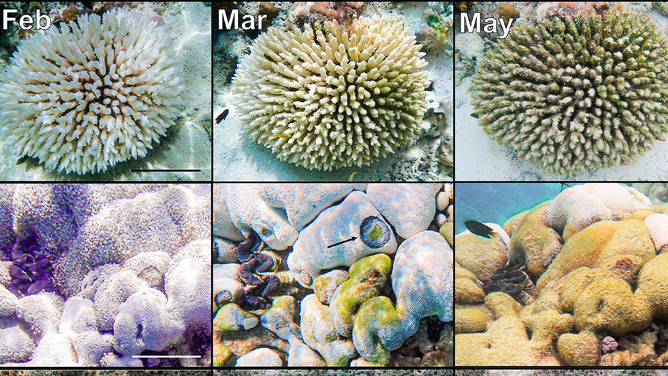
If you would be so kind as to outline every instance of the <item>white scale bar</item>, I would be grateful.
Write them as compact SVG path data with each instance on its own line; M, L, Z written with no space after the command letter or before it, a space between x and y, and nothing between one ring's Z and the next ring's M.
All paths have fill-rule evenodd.
M132 358L201 358L201 356L195 355L148 355L144 356L138 355L132 355Z

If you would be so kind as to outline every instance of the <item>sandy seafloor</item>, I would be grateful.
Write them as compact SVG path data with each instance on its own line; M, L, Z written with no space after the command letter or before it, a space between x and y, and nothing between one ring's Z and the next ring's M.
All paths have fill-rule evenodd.
M233 32L222 32L214 44L214 86L213 113L214 119L226 109L230 109L227 117L218 124L214 124L214 164L213 181L348 181L354 172L354 181L452 181L452 175L448 175L446 167L436 161L434 156L440 142L446 143L449 156L452 161L452 137L453 111L452 107L453 67L454 62L451 56L436 58L431 53L424 57L430 64L426 69L430 71L428 79L433 81L441 105L439 111L445 115L444 123L432 124L425 119L420 123L421 129L414 144L400 147L395 154L391 154L373 163L369 166L340 168L332 171L309 170L277 159L271 150L251 140L244 132L244 126L231 103L231 82L230 78L236 68L236 57L249 51L251 39L247 37L241 38ZM404 25L412 30L419 29L420 18L426 3L400 9L374 3L370 3L365 6L362 16L371 16L378 13L404 16ZM283 10L294 4L288 3L275 3L282 11L272 25L284 22L285 14ZM248 12L257 12L257 4L246 4Z
M668 180L668 140L655 142L654 147L641 156L636 156L634 161L622 166L600 169L592 173L578 174L569 177L559 176L548 173L524 160L517 157L510 148L502 146L489 138L471 115L474 111L471 102L472 76L468 75L457 82L455 89L455 172L458 181L521 180L560 180L605 181ZM652 8L649 12L650 19L668 36L668 18ZM455 48L459 50L469 50L475 48L469 39L458 38L460 27L456 20ZM478 55L478 60L483 56Z
M211 15L211 7L202 2L148 3L133 3L131 8L138 9L151 16L156 15L162 17L172 38L175 52L169 53L179 61L183 70L181 84L186 87L182 96L185 102L185 107L182 111L182 115L167 132L167 137L162 137L159 144L155 143L145 158L137 160L131 159L108 168L105 173L80 175L74 173L66 174L44 169L36 158L30 158L17 165L18 157L7 150L7 146L0 147L0 180L100 181L182 181L187 180L202 181L211 180ZM12 36L11 31L9 36L0 36L0 72L4 72L16 47L18 38ZM63 11L70 3L39 3L40 12L46 15L51 8ZM166 172L142 172L132 171L145 169L164 170L201 170L197 172L170 171ZM15 9L18 5L8 4Z

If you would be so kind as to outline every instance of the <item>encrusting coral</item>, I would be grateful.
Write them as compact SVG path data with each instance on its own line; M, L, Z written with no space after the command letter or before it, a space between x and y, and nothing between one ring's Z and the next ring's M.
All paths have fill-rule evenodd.
M653 22L642 16L624 12L608 12L603 16L547 17L535 25L524 23L515 25L508 37L500 41L479 64L474 79L475 91L473 104L480 123L491 138L512 148L519 156L554 174L567 175L621 164L646 151L668 130L668 44Z
M175 60L171 56L171 40L157 22L140 13L123 10L112 10L100 16L93 14L82 14L75 21L61 24L60 28L52 26L44 34L36 33L21 43L0 85L0 128L7 145L20 157L27 156L38 158L47 169L81 174L102 172L119 162L144 156L175 121L183 104Z
M272 28L258 37L251 49L251 54L242 58L233 83L235 105L251 137L277 154L278 158L311 169L329 170L341 167L367 165L413 139L419 122L427 109L426 90L428 85L427 72L422 70L427 64L415 40L401 24L377 17L361 17L345 27L335 22L305 26L303 31L293 29L288 31Z

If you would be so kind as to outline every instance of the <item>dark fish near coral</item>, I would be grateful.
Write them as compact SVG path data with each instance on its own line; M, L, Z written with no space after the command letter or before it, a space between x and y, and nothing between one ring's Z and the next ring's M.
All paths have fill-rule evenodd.
M16 161L16 165L19 165L27 161L29 158L28 156L24 156L20 158L19 158L17 162ZM27 60L26 58L26 62L27 64Z
M472 220L468 220L463 223L469 231L474 234L485 238L492 239L492 235L499 235L496 231L490 227L478 221Z
M470 116L477 119L479 118L479 115L476 113L471 113Z
M561 183L560 182L561 186L560 192L568 188L572 187L573 186L567 183Z
M222 113L217 116L215 120L216 122L216 124L218 124L225 119L229 112L229 109L225 109Z

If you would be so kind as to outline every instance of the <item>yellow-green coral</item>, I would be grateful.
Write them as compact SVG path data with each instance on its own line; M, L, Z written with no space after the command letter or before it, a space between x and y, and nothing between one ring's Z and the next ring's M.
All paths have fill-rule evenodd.
M527 270L534 276L539 276L544 272L562 248L562 240L558 233L548 226L547 215L549 207L549 201L539 205L524 215L515 228L512 235L509 247L509 252L512 258L514 254L519 254L523 255L527 266Z
M621 221L599 221L572 236L564 245L562 251L552 262L547 270L537 281L537 286L539 293L546 288L553 289L558 289L563 282L562 278L572 271L580 267L595 267L608 258L613 256L624 255L637 256L646 262L655 255L654 247L646 227L639 219L628 219Z
M447 223L443 224L439 230L442 236L443 235L450 246L451 247L453 247L454 243L454 226L453 222L445 222Z
M623 12L608 12L603 16L591 16L583 18L545 18L536 25L524 22L514 25L508 37L499 41L478 65L474 81L475 91L473 104L481 125L492 139L513 149L519 157L525 159L551 173L566 175L621 164L648 150L668 129L668 43L652 21L645 16Z
M479 303L483 302L486 294L484 290L476 283L477 279L475 274L467 269L462 267L457 263L455 262L455 270L454 278L455 276L454 294L456 302L471 303Z
M560 336L558 342L558 348L560 354L567 364L574 366L596 366L600 356L600 343L596 335L590 331L583 331L577 334L571 333L567 333Z
M380 365L387 365L390 360L390 352L386 349L399 347L394 344L387 343L386 339L399 337L394 332L402 329L402 317L395 309L390 299L383 296L378 296L363 303L355 317L353 332L353 340L356 348L365 359ZM369 333L376 333L382 331L384 335L369 335Z
M455 366L484 366L488 365L501 366L547 366L560 364L554 344L560 334L568 332L572 329L573 321L571 315L561 314L556 310L552 309L521 318L519 316L519 304L511 297L505 293L495 292L488 295L486 299L486 304L493 312L496 319L485 333L456 334L455 339ZM531 329L532 335L530 340L527 328Z
M385 254L377 254L377 255L365 257L355 262L349 269L349 279L337 288L331 300L330 307L333 322L339 334L349 338L352 334L354 316L360 306L366 301L379 295L386 284L392 267L392 260Z
M455 333L469 333L482 332L487 329L487 315L479 309L474 308L458 309L455 314Z

